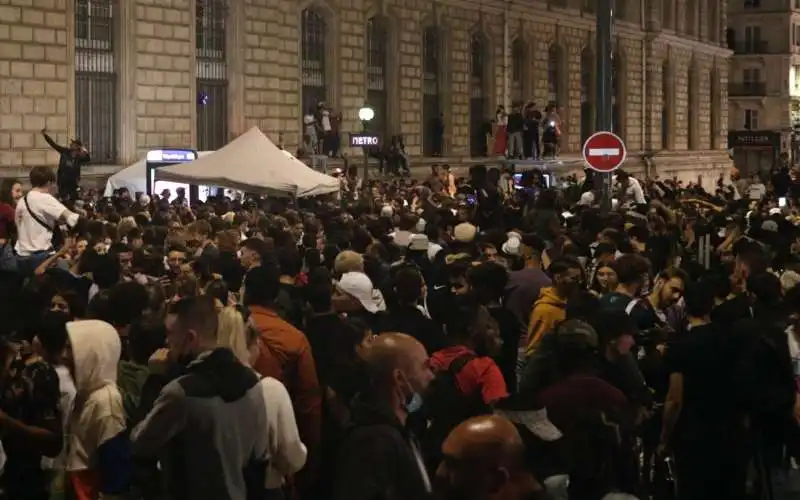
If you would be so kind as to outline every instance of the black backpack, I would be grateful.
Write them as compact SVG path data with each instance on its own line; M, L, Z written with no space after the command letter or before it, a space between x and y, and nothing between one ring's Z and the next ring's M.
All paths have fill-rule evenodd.
M442 457L441 447L450 432L463 421L476 416L492 413L492 408L483 401L481 391L477 390L472 394L463 394L457 385L456 377L470 361L476 359L476 355L468 353L454 359L446 370L437 373L432 381L426 394L423 410L428 422L427 426L422 437L422 445L427 464L429 470L435 471Z

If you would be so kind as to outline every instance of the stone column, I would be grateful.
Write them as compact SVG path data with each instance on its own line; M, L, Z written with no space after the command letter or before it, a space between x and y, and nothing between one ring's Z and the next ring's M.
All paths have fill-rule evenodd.
M76 62L76 57L75 8L75 1L67 1L66 20L66 41L68 68L66 83L66 94L67 104L66 125L67 133L70 138L75 137L76 125L76 76L75 72Z
M228 122L229 140L232 140L246 131L245 116L245 92L244 75L245 53L244 35L245 29L245 6L243 1L228 1L228 18L226 28L226 44L228 95Z
M119 156L118 160L123 165L129 165L136 161L140 155L137 149L136 71L135 4L129 0L118 0L115 6L116 10L114 18L117 25L117 46L115 52L115 68L118 80L119 110Z

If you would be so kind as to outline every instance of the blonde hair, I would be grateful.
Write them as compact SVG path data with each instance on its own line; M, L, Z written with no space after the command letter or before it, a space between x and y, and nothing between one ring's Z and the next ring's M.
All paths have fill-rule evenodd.
M225 306L219 314L219 324L217 336L217 346L230 348L238 359L243 363L249 365L250 361L250 353L248 347L247 327L241 313L235 307L229 306Z
M333 267L335 274L340 276L349 272L364 272L364 261L362 255L352 250L343 250L335 258Z

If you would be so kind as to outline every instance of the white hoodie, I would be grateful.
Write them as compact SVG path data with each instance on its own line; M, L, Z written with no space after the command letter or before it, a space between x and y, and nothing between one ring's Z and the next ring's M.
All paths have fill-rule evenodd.
M125 415L121 396L116 384L118 367L121 353L121 343L117 332L110 324L97 320L85 320L67 323L67 330L73 354L75 382L77 393L74 410L70 420L70 431L66 464L66 471L79 471L96 468L97 450L102 444L120 434L125 428Z

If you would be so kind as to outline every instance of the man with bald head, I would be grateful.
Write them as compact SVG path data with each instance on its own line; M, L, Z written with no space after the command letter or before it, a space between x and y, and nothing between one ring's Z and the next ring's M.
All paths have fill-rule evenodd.
M361 394L352 405L351 426L345 433L337 463L333 500L424 500L430 496L431 484L417 443L407 426L409 414L420 410L422 397L433 377L426 348L411 336L397 333L386 333L375 338L362 354L368 376Z
M546 492L533 476L524 467L524 445L514 424L502 417L493 415L470 418L452 430L442 446L444 458L437 471L436 480L436 497L443 500L537 500L547 498Z

